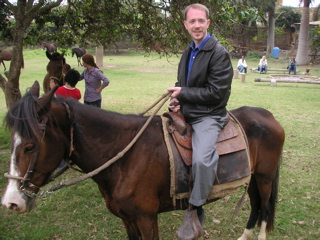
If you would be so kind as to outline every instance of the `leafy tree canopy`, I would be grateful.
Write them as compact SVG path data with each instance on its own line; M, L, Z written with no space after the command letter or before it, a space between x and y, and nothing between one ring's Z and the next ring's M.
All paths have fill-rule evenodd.
M293 7L281 7L276 10L277 15L276 21L275 23L277 27L288 28L290 28L292 24L301 22L301 14L300 12L295 10Z
M190 41L189 36L184 27L183 22L184 18L183 14L183 10L185 6L195 2L204 3L211 11L210 15L211 23L209 31L219 36L222 33L227 31L235 24L242 20L244 16L254 12L243 6L240 8L231 1L222 0L210 1L198 0L200 1L190 1L162 0L157 2L140 0L108 0L104 1L96 0L68 0L68 4L43 11L37 15L25 35L24 44L35 45L44 41L57 42L60 48L69 48L77 43L79 46L100 45L106 47L125 40L138 43L147 52L154 50L160 53L175 53L179 51L181 47L187 45ZM0 35L0 40L4 38L11 37L8 35ZM9 11L5 11L7 16L14 13ZM239 8L241 12L236 15L235 12L239 12ZM4 28L8 29L8 25Z

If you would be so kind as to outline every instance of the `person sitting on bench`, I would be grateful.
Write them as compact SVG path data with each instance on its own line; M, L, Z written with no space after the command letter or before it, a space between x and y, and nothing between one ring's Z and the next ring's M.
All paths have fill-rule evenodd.
M267 68L268 68L266 56L262 56L262 58L260 60L258 68L259 73L267 73Z
M239 59L237 67L240 73L245 72L243 73L247 73L247 68L248 66L245 60L245 58L243 55L241 59Z

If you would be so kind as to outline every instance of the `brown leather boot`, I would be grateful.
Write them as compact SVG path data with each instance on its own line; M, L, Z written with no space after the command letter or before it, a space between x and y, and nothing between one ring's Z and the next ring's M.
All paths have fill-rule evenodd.
M190 209L186 210L183 222L179 229L178 228L177 234L180 240L193 240L198 238L202 236L204 233L201 223L200 223L197 211L195 208L191 210Z

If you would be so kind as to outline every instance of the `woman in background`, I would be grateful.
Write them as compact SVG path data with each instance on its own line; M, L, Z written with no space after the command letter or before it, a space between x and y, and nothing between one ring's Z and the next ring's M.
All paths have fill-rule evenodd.
M82 56L83 65L85 68L81 75L80 76L80 80L85 79L85 85L84 104L85 104L101 108L101 100L102 102L101 92L105 87L109 85L110 81L109 80L97 66L94 60L94 56L90 54L86 54Z

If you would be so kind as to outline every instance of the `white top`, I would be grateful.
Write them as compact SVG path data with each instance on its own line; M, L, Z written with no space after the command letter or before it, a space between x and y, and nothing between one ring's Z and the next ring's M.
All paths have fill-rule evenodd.
M264 59L260 59L259 65L267 65L267 59L262 60Z
M247 67L246 61L241 59L239 59L237 67L242 66Z

